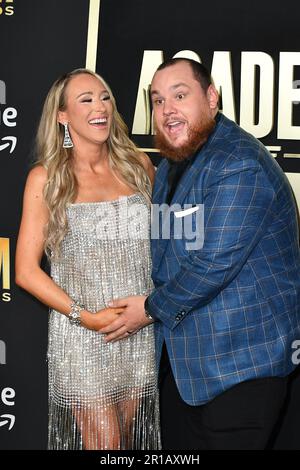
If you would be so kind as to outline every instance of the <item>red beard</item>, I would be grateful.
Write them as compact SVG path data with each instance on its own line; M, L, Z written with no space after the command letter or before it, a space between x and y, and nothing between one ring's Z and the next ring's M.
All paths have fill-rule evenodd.
M155 146L160 150L161 155L175 161L180 161L184 160L194 154L207 140L209 136L212 132L215 126L215 120L207 116L206 116L194 127L188 129L188 138L186 143L179 147L176 147L171 144L157 128L156 133L154 137Z

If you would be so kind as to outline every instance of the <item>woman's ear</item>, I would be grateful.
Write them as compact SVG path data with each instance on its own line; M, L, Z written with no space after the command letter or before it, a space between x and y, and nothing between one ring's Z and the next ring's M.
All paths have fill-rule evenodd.
M69 123L68 122L67 113L64 111L59 111L57 117L57 121L61 124Z

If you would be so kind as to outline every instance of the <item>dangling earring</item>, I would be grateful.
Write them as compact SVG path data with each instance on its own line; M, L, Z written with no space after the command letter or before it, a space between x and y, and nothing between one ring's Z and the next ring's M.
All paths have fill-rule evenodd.
M71 148L73 147L73 143L70 136L68 128L68 123L64 123L64 130L65 134L64 135L63 148Z

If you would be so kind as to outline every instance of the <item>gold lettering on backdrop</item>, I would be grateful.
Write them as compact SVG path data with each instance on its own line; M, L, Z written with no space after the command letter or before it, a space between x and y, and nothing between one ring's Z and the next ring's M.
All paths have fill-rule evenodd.
M132 134L139 135L148 135L154 132L152 124L149 88L154 74L159 65L163 62L163 51L144 51L139 83L134 117L132 130Z
M266 146L266 147L274 158L277 158L278 154L281 150L281 146Z
M96 66L98 46L99 29L100 7L101 0L90 0L89 11L88 30L87 41L86 64L86 68L96 72Z
M263 52L241 52L241 86L240 109L240 125L258 138L264 137L271 132L274 122L274 63L272 57ZM280 56L279 79L278 138L300 140L300 126L292 126L292 107L300 102L300 88L295 87L294 72L294 67L300 64L300 52L282 52ZM150 51L144 51L134 117L132 133L139 135L148 135L154 132L151 126L152 119L149 115L149 89L153 74L164 58L163 50ZM231 62L231 55L229 51L215 51L213 57L211 73L215 84L222 97L222 113L237 123L236 117L232 67ZM259 87L258 120L255 124L255 72L258 67L260 74ZM172 57L189 57L201 62L200 56L192 51L181 51Z
M184 50L180 51L173 56L173 58L185 58L194 60L201 63L202 62L200 56L196 53L194 51L188 50Z
M298 204L298 208L300 209L300 173L291 173L287 172L285 173L288 178L291 185L293 189L294 193L296 199Z
M212 68L211 73L215 86L219 93L222 99L222 109L226 110L226 115L230 120L236 121L235 103L234 98L233 77L231 61L231 53L228 51L217 51L214 52Z
M14 4L13 6L14 0L0 0L0 15L11 16L14 14Z
M274 65L272 57L263 52L242 52L241 60L240 111L240 123L241 127L252 134L257 138L261 138L267 135L271 132L273 125L274 89ZM256 94L255 79L257 67L259 68L260 78L259 82L258 123L255 123L255 98Z
M2 288L8 290L10 289L10 253L9 238L0 238L0 277L2 274Z
M300 159L300 154L290 153L284 153L283 156L283 158L293 158L293 159L295 158Z
M300 52L280 52L279 77L279 87L278 110L278 139L291 139L300 140L300 126L292 126L293 110L293 105L300 101L300 88L293 88L294 72L294 67L300 65Z
M242 69L244 86L241 93L241 118L243 122L242 126L258 138L266 135L272 130L273 122L274 68L272 58L266 54L258 52L259 53L242 53L243 68ZM152 120L149 114L149 88L154 72L163 60L163 51L144 51L135 111L132 133L136 135L148 135L154 132L150 125ZM215 85L222 97L223 111L226 116L236 122L236 117L231 59L231 53L228 51L215 51L213 58L212 69L211 71ZM259 118L258 124L254 123L255 83L255 77L254 73L256 64L261 68ZM174 57L184 57L193 59L201 62L199 55L192 51L179 51ZM251 80L247 80L248 74ZM249 87L250 92L248 97Z

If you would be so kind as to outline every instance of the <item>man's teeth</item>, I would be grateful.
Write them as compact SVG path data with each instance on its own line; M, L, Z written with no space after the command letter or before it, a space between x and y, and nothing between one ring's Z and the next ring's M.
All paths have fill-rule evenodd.
M181 123L180 121L174 121L176 122L168 123L168 126L172 126L170 127L177 125Z
M105 123L107 122L107 118L103 118L99 119L94 119L89 121L90 124L98 124Z

